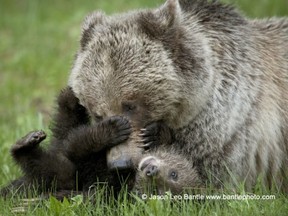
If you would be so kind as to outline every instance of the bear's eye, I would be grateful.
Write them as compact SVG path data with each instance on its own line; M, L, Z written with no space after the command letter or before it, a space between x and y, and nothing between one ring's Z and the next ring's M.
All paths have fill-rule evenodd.
M175 181L178 179L178 175L176 171L171 171L169 176L170 176L171 179Z
M97 114L94 114L94 118L96 122L99 122L103 120L103 117Z
M131 101L126 101L128 102L123 102L122 105L122 109L124 113L133 113L136 109L137 107L135 103Z

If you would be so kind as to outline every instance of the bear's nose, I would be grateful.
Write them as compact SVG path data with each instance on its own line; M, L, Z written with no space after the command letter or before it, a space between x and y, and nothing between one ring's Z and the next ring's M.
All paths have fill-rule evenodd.
M138 169L141 171L147 176L151 177L157 175L157 174L159 170L159 166L158 168L159 162L156 158L152 156L147 156L149 157L146 157L140 161Z
M131 159L127 159L123 158L123 159L116 160L111 162L108 162L108 169L111 170L124 170L129 169L133 167L133 163L132 163Z
M144 170L146 176L152 177L157 175L158 171L158 167L154 165L148 165Z

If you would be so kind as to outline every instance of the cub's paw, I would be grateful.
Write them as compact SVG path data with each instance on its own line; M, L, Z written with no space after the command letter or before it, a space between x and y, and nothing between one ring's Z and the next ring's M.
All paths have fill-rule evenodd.
M140 144L138 147L142 148L147 151L148 150L149 150L160 145L166 144L170 144L172 141L172 137L170 128L164 123L161 121L155 121L157 122L153 122L147 125L145 128L141 129L140 128L141 132L139 135L141 139Z
M111 147L116 145L122 143L128 139L132 131L132 129L129 120L123 117L119 116L113 116L113 117L106 119L101 122L101 125L103 130L103 134L104 142L106 142L108 146L110 146Z
M62 89L58 97L58 106L59 106L67 111L74 112L72 111L77 112L82 111L82 109L85 110L85 108L79 104L79 100L75 95L71 88L72 87L67 87L63 89Z
M33 131L29 133L25 136L24 137L17 141L15 145L13 145L11 151L14 152L20 151L26 149L31 149L36 147L46 138L46 134L44 131L40 130L38 131Z

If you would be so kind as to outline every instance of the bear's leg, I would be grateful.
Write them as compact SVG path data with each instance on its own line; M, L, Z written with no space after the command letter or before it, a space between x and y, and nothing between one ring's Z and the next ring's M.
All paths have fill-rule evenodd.
M46 135L44 131L32 131L27 134L27 135L23 137L14 144L11 149L11 153L16 162L20 164L22 166L28 166L29 160L32 159L39 158L43 152L39 145L46 137Z
M80 159L93 152L95 153L108 148L112 147L125 141L128 139L132 131L130 124L128 120L122 117L118 116L113 117L109 118L100 122L93 126L87 126L87 125L79 127L75 129L70 132L67 138L64 142L66 153L68 157L71 161L77 161Z
M16 160L24 154L25 156L25 153L38 147L38 146L46 137L46 136L45 132L40 130L41 131L34 131L30 132L26 135L16 142L16 144L12 146L11 151L11 152L13 156Z
M87 111L84 107L79 104L79 101L74 94L70 87L65 87L60 93L57 99L57 109L52 121L53 123L51 130L52 130L52 138L51 145L56 147L56 148L62 145L62 141L66 139L71 130L80 126L85 125L90 125L89 115L88 115Z
M33 182L41 183L46 188L50 188L55 183L55 188L73 189L74 185L75 177L75 169L73 163L66 158L61 152L51 151L45 151L39 146L40 142L46 138L46 134L42 131L32 131L22 138L16 142L15 146L12 146L11 151L12 155L15 160L21 167L23 171L25 176L28 181Z
M137 147L144 148L145 150L149 150L155 148L156 148L160 145L170 145L173 141L174 140L172 128L171 130L166 124L161 121L157 121L149 124L145 127L146 128L141 129L141 133L139 135L142 139L142 143Z

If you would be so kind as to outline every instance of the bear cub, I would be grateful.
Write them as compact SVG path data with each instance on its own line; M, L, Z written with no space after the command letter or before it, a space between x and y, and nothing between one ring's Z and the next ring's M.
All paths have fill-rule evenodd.
M138 169L136 173L136 181L134 187L134 191L138 194L144 194L142 193L151 194L164 195L166 191L170 191L173 194L177 195L192 190L197 189L203 185L203 181L200 176L196 166L192 159L185 157L185 155L178 150L171 146L162 146L145 154L138 165Z
M24 176L14 181L0 191L2 196L7 196L14 190L20 191L25 193L33 187L39 192L43 192L55 189L56 191L73 190L88 191L90 186L96 182L108 184L109 188L113 188L114 192L120 191L122 181L129 179L133 179L133 171L117 173L107 170L106 151L113 146L121 143L128 139L131 132L131 127L129 121L123 117L117 116L111 117L91 124L85 108L81 106L71 89L67 86L60 94L58 98L58 108L53 120L54 124L52 128L52 136L50 144L47 150L38 145L46 138L45 132L40 130L31 132L19 140L12 146L11 151L13 158L20 167L24 173Z

